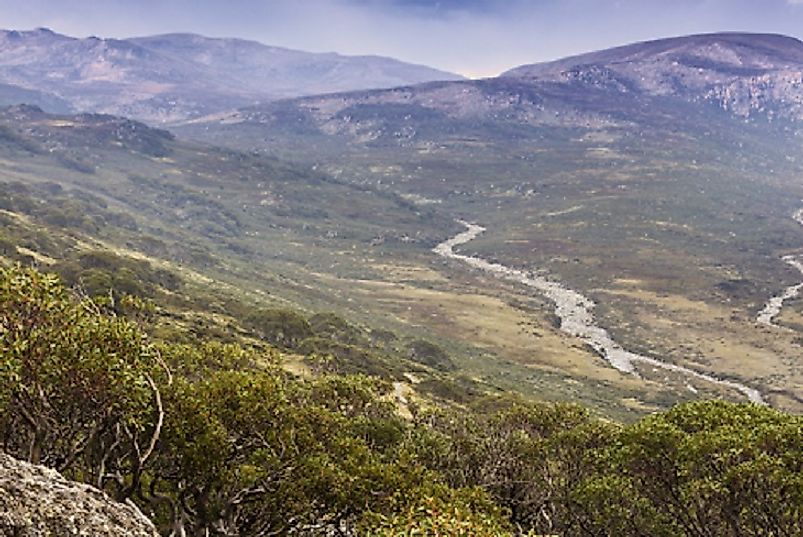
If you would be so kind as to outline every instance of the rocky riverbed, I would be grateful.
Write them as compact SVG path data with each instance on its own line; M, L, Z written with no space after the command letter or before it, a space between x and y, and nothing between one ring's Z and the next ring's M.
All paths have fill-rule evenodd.
M627 350L614 340L607 330L598 325L593 313L595 302L578 292L534 273L491 262L476 256L469 256L455 252L455 247L470 242L485 231L484 227L471 223L461 222L467 227L466 231L460 233L436 246L433 251L440 256L461 261L476 269L492 274L497 277L519 283L536 290L555 304L555 313L560 319L560 329L564 332L580 339L594 349L613 367L622 372L637 375L634 364L639 363L654 367L667 370L732 389L741 393L752 402L764 404L763 397L758 390L734 381L723 379L685 367L661 361L657 358L638 354Z
M756 320L758 323L779 328L782 328L774 322L775 317L780 313L784 303L788 300L798 297L803 290L803 282L788 287L780 294L772 297L758 314ZM785 262L794 267L803 274L803 263L801 256L791 255L787 255L782 258ZM803 209L799 209L793 216L793 219L803 226Z

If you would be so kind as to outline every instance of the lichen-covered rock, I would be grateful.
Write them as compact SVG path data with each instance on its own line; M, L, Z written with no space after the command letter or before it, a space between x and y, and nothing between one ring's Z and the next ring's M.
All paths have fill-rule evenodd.
M100 491L88 485L67 480L54 470L19 461L0 452L0 536L28 537L111 536L154 537L158 535L150 521L135 506L116 502Z

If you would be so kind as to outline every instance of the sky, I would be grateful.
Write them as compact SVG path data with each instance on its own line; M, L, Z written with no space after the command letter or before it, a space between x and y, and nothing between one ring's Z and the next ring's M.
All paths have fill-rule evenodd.
M722 31L778 32L803 39L803 0L0 0L0 28L24 30L43 26L73 36L127 37L172 32L192 32L215 37L237 37L256 40L271 45L318 52L337 52L345 54L376 54L427 65L473 77L492 76L518 65L537 62L642 40L686 34Z

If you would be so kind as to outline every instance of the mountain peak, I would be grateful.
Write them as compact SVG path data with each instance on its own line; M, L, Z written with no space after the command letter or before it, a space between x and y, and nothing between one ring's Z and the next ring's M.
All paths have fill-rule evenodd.
M659 39L634 43L594 52L577 55L553 61L520 66L501 74L506 77L530 78L561 73L586 65L609 65L630 63L665 62L684 64L710 69L734 67L740 68L769 69L803 64L803 42L795 38L779 34L770 34L731 32L720 32ZM700 60L707 60L709 65L700 65Z
M47 27L38 27L31 30L0 30L0 35L8 39L22 40L35 39L57 39L61 40L66 39L74 39L58 33Z
M665 97L674 97L693 102L709 102L726 111L745 118L758 114L771 120L777 117L803 119L803 41L783 35L728 32L686 36L642 42L575 56L551 62L521 66L504 73L501 78L535 84L547 82L568 83L578 88L593 88Z

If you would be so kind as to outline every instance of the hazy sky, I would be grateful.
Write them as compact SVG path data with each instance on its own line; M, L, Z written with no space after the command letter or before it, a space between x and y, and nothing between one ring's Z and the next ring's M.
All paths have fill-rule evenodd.
M0 28L23 29L45 26L69 35L84 36L122 37L180 31L188 31L213 36L244 37L268 44L313 51L335 51L348 54L379 54L459 72L468 76L489 76L519 65L651 38L714 31L748 31L783 33L803 38L803 0L124 0L0 0Z

